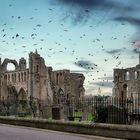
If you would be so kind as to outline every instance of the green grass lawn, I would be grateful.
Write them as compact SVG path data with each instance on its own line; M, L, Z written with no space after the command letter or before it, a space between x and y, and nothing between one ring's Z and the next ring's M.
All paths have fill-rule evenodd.
M80 117L82 117L83 113L83 112L78 111L80 112L76 111L78 112L73 112L74 121L80 121Z
M89 114L88 112L87 121L95 121L95 115L94 114L90 112Z
M78 112L73 112L73 116L74 118L75 116L74 121L80 121L80 118L77 117L82 117L83 113L83 112L78 111L80 112L76 111ZM90 121L95 121L95 116L91 111L89 114L88 112L87 119L85 120L92 122Z

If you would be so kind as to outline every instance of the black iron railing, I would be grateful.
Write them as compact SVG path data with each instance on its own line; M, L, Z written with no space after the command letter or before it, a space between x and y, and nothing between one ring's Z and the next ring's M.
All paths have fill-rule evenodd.
M95 122L104 123L125 124L139 124L140 122L140 103L138 98L132 98L124 99L108 97L95 97L86 99L79 100L75 99L69 100L64 100L58 104L53 104L49 103L46 101L41 101L37 99L21 100L9 99L0 101L0 115L3 116L8 116L31 117L43 118L52 119L60 119L74 121L84 121Z

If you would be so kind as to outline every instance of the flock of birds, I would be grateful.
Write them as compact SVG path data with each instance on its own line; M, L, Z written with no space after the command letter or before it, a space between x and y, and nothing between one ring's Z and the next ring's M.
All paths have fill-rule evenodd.
M69 51L69 55L72 56L73 59L74 57L73 64L81 68L87 72L87 77L89 77L93 80L92 83L95 79L95 75L101 71L104 72L103 77L107 77L108 75L109 74L105 73L105 70L101 68L98 64L94 63L90 63L87 61L81 60L81 56L77 57L78 51L77 53L76 49L72 49L67 47L61 47L63 43L64 42L55 41L54 44L55 47L46 47L48 48L41 46L41 48L39 43L36 43L36 40L39 40L41 42L45 42L48 35L49 37L51 33L46 33L46 36L43 38L39 38L39 33L38 35L39 28L43 28L43 24L39 23L32 27L32 33L27 37L29 38L34 42L32 45L35 49L36 48L41 51L45 51L49 54L47 54L48 59L49 57L53 57L53 55L60 55ZM11 27L9 28L7 24L8 23L3 23L3 25L1 25L1 31L0 36L1 34L1 40L3 44L3 47L6 47L4 46L12 43L6 41L9 36L9 35L7 32L8 28L13 31L16 27L15 28ZM17 39L21 39L22 40L21 43L21 45L23 40L24 41L25 39L25 43L27 38L26 36L22 36L22 34L20 33L16 33L9 38L14 41L13 46L14 51L15 49L15 53L17 49L17 45L16 43ZM121 51L116 53L115 52L111 54L107 54L112 56L112 57L116 62L115 66L113 67L122 67L122 63L120 58L121 56ZM96 38L92 40L91 45L96 46L96 43L100 43L101 45L100 51L102 52L103 50L106 54L107 52L106 47L102 45L102 41L101 38ZM84 54L88 56L88 60L91 56L91 59L93 62L95 57L99 57L98 54L100 52L94 52L94 48L93 47L93 52L94 53L86 51L88 52ZM66 29L65 27L65 23L60 23L60 27L61 26L64 33L64 34L68 34L70 31L70 29ZM22 20L22 16L19 16L11 15L11 19L13 20L15 19L19 21ZM88 34L84 33L82 33L78 38L82 40L83 39L87 40L84 38L88 37ZM105 65L109 65L109 61L112 61L108 58L104 58L104 59L100 61L103 61ZM30 53L26 51L27 47L27 46L22 44L23 53ZM30 21L34 22L35 16L34 18L33 16L28 18ZM113 35L110 39L111 41L114 40L114 41L117 40L117 37L113 37ZM55 22L51 19L49 19L47 24L52 24L50 23ZM70 37L66 39L69 40L71 43L73 40L74 39ZM48 9L50 12L54 12L54 9L50 8ZM58 36L61 38L65 37L64 36L62 33ZM103 79L102 82L108 82L108 79ZM89 28L93 28L94 26L95 25L90 25ZM9 3L9 8L10 8L14 5L10 4ZM88 9L84 11L88 13L90 12ZM103 33L99 33L99 36L103 36ZM40 11L36 8L33 10L38 11ZM122 27L123 26L126 24L122 23ZM92 81L88 81L89 84ZM97 78L100 79L100 77ZM126 37L125 35L124 38ZM73 48L75 47L74 45Z

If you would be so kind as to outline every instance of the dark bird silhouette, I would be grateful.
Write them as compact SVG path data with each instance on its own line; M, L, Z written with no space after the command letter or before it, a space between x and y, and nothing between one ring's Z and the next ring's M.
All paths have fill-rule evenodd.
M3 32L6 30L4 29L0 30Z
M24 48L26 48L26 46L21 46Z
M31 20L35 18L33 17L28 18Z
M18 32L16 35L16 38L20 37L19 36Z
M49 8L50 11L53 11L53 9Z
M118 64L119 66L121 63L121 61L119 61Z
M5 37L7 35L5 34L2 36Z
M18 20L19 19L22 17L18 16Z
M37 44L33 44L33 46L39 45Z
M48 23L51 23L52 21L53 20L49 20Z
M87 9L86 8L85 12L89 13L89 10Z
M41 27L41 24L37 24L36 27Z

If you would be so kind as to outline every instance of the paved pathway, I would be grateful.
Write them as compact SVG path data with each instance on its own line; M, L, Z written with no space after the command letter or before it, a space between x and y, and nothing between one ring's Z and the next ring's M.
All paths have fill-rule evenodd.
M67 133L54 131L48 130L46 130L34 128L23 127L10 125L0 124L0 140L117 140L119 139L115 139L100 137L92 136L88 136L76 134Z

